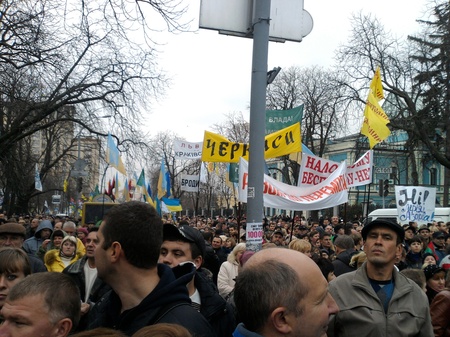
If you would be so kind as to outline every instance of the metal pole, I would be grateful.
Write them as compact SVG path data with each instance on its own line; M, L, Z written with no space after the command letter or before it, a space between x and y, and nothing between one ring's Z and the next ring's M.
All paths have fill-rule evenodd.
M267 75L268 53L270 18L270 0L254 0L254 6L253 29L253 45L252 68L250 111L250 139L248 189L248 194L247 201L248 205L247 218L247 224L260 224L262 231L263 208L263 188L265 137L265 118ZM262 243L262 237L260 245L252 249L257 250L261 249Z

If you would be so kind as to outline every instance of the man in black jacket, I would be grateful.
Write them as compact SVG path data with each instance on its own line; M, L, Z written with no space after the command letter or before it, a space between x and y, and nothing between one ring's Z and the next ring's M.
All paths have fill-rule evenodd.
M354 245L354 240L350 236L346 235L339 235L336 239L334 243L336 248L336 259L332 262L334 267L334 273L336 277L345 273L350 272L355 270L355 268L349 265L352 257L356 252Z
M148 204L136 201L130 201L111 208L105 216L97 234L99 242L95 251L95 259L98 275L104 281L111 286L112 290L96 303L90 311L88 329L99 327L106 327L120 330L129 336L145 326L157 323L173 323L181 325L197 336L216 336L206 319L191 306L189 297L184 279L178 280L171 269L166 266L157 264L162 240L162 222L155 209Z
M231 337L236 324L233 308L219 294L216 286L207 271L201 268L205 254L206 248L205 241L201 233L196 229L187 225L180 226L179 228L170 224L165 224L163 232L163 242L161 248L159 262L167 265L173 268L188 263L193 263L197 270L190 279L184 278L193 305L209 322L219 337Z

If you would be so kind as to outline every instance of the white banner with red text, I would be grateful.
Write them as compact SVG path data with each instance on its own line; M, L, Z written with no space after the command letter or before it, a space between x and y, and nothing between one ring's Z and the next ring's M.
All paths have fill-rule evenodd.
M288 210L315 210L333 207L348 202L348 197L347 184L345 176L346 162L344 161L324 180L320 183L316 185L307 187L299 187L286 184L276 180L265 174L264 175L264 184L263 193L264 207L269 207ZM241 157L239 169L239 202L247 202L248 182L248 162Z
M315 155L303 153L301 166L299 176L298 185L301 187L315 186L325 180L339 167L340 163L315 156ZM366 185L372 183L373 163L373 151L369 150L352 165L351 166L347 166L345 174L348 188L353 187Z

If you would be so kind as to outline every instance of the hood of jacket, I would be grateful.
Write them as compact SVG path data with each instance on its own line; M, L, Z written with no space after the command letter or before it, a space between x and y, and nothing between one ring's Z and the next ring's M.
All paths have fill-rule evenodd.
M52 223L48 220L45 220L41 221L37 228L36 232L35 233L34 235L38 240L41 236L41 231L44 229L48 229L52 232L53 232L53 228Z

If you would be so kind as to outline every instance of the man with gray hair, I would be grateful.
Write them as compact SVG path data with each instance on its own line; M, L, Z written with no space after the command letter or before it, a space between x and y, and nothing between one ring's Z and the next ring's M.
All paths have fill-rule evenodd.
M352 237L347 235L339 235L335 240L334 244L336 251L336 259L332 262L334 267L334 273L337 278L338 276L355 270L355 268L351 267L349 264L353 255L357 253L355 249L354 241Z
M64 337L68 336L70 332L78 323L80 316L80 301L78 289L70 277L61 273L36 273L29 276L19 282L11 289L6 298L5 303L1 310L1 316L5 319L0 327L0 336L11 337L33 337L37 336L56 337Z
M234 293L234 298L240 323L233 334L234 337L273 337L277 336L296 337L325 337L330 316L338 312L336 303L328 291L328 284L317 265L307 256L297 251L278 248L269 248L258 252L249 259L237 278Z

